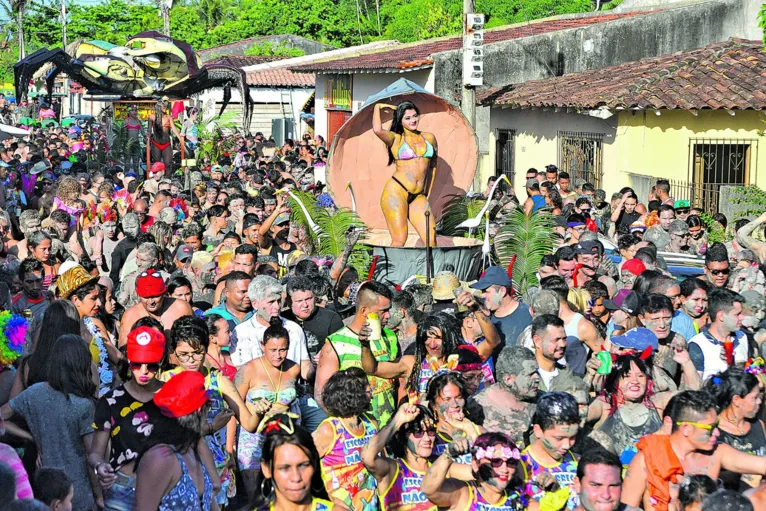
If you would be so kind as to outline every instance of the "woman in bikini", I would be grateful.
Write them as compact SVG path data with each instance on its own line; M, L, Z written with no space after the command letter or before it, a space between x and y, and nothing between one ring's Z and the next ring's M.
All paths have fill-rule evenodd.
M389 164L396 162L396 169L393 175L385 185L380 203L392 238L392 246L404 246L408 235L407 220L411 223L421 239L425 242L426 236L425 212L430 210L428 200L434 184L437 159L437 145L434 134L418 131L420 116L419 111L413 103L406 101L396 106L378 103L375 107L373 117L373 131L386 145L389 151ZM385 108L395 111L390 130L382 128L381 113ZM431 218L429 238L431 246L435 246L435 218Z
M129 142L129 151L127 157L127 166L130 171L137 173L141 163L141 154L140 137L147 138L142 124L138 116L138 109L137 105L131 105L128 110L128 116L126 120L125 125Z
M287 359L289 343L289 334L278 319L264 332L261 347L263 355L250 361L239 370L235 381L240 397L260 410L267 410L256 433L252 434L243 430L239 432L237 453L240 471L242 475L245 488L251 498L260 490L255 484L261 468L261 461L264 438L263 428L270 418L278 414L288 412L300 413L296 397L296 382L300 374L300 366Z
M172 173L172 141L170 135L171 130L180 143L182 139L170 115L166 114L168 102L166 97L162 101L156 102L154 114L150 115L149 120L152 127L151 142L151 158L152 162L162 161L165 165L167 172Z

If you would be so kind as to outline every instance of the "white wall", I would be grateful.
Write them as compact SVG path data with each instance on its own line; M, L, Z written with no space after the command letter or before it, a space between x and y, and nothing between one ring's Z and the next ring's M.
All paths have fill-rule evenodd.
M301 123L300 118L301 109L314 91L310 88L298 88L292 89L286 88L282 89L276 88L261 88L251 87L250 91L250 95L253 101L257 104L278 104L283 103L287 105L291 105L292 117L294 119L296 130L300 130ZM220 108L219 103L223 101L223 90L207 90L196 98L202 102L203 106L210 106L211 110L206 111L204 115L211 115L218 112ZM241 104L241 98L238 90L232 90L230 104ZM267 137L270 133L264 133Z
M489 176L495 174L495 129L515 129L514 165L515 175L514 188L521 199L525 197L525 173L528 168L535 168L542 171L547 164L558 164L558 131L597 133L603 134L604 162L610 161L608 151L617 151L614 143L616 131L614 127L617 121L616 116L604 120L586 115L553 111L506 109L492 108L490 114L490 133L489 154L482 158L480 165L480 183L484 184ZM610 169L604 167L603 172L606 182Z

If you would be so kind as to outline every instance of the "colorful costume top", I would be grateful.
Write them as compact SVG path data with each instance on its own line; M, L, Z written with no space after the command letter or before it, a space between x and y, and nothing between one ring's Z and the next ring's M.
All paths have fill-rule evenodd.
M396 471L388 488L384 490L379 490L383 511L437 511L438 507L430 501L421 490L422 480L426 472L420 472L413 469L408 465L404 459L395 459Z
M444 433L437 431L437 435L435 439L431 457L430 460L433 464L440 455L442 455L448 446L453 440L453 438ZM472 460L472 456L470 452L461 455L455 458L455 463L466 464L470 464Z
M333 498L343 502L350 509L361 511L378 511L378 498L376 492L376 480L366 469L361 460L361 450L378 431L372 421L366 417L362 417L361 421L364 426L364 432L360 437L349 432L339 418L331 417L324 420L320 427L325 423L329 423L333 430L334 441L327 452L319 454L323 456L321 460L322 476L328 494Z
M534 459L528 446L522 453L521 458L521 466L523 470L524 480L529 482L536 477L539 473L547 472L553 475L559 486L570 488L570 498L568 499L566 508L571 510L576 508L579 504L579 497L573 489L574 479L576 475L578 462L574 455L569 451L556 466L545 466ZM531 483L529 490L530 497L539 501L546 492Z
M528 499L514 491L509 494L506 492L504 500L497 504L491 504L486 501L474 482L468 483L469 495L469 505L466 511L522 511L527 509L528 505Z

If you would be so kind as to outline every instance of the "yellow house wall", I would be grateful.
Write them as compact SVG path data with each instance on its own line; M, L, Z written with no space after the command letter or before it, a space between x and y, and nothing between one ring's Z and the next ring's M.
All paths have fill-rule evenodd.
M493 108L490 113L489 152L480 158L478 167L480 190L484 190L488 176L496 174L495 129L515 129L516 133L514 150L515 188L520 197L524 197L524 179L526 170L531 167L541 170L549 163L558 164L558 131L600 133L603 137L603 176L602 187L608 195L631 183L630 174L636 174L682 180L690 180L689 159L689 141L696 138L733 140L740 139L758 139L758 148L751 156L751 175L758 186L766 189L766 170L760 171L758 167L766 166L766 137L759 137L758 130L766 130L766 114L753 111L737 111L734 116L725 111L700 111L696 117L687 111L662 111L659 117L652 111L622 111L605 120L581 114L550 111Z
M520 198L526 199L524 180L527 168L535 168L542 171L547 164L558 164L558 131L597 133L602 135L604 156L604 161L614 148L616 116L606 120L589 116L562 112L535 110L505 109L493 108L490 114L490 135L489 154L481 158L479 166L481 189L485 188L488 176L495 175L496 158L495 129L516 129L514 157L515 181L513 185Z
M766 129L764 114L754 111L737 111L734 116L725 111L703 111L696 116L687 111L662 111L658 117L654 111L623 111L619 113L614 151L604 152L605 188L609 193L630 183L629 173L689 181L691 177L689 160L690 140L695 138L732 140L739 139L758 139L758 149L751 154L751 175L758 187L766 187L766 171L759 171L758 167L766 165L766 138L759 137L758 130Z

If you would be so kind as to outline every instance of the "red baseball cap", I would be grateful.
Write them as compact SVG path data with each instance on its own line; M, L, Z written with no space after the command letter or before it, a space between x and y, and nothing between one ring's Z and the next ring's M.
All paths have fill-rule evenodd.
M157 172L163 172L167 169L166 168L165 164L162 162L154 162L150 168L150 172L152 173Z
M208 400L205 385L205 378L199 371L182 371L165 383L152 399L165 417L177 418L188 415L200 409Z
M145 363L149 364L158 363L164 358L166 342L164 334L150 327L142 326L129 332L127 344L127 357L130 362L142 364Z
M642 273L646 270L646 267L642 261L636 258L634 258L624 263L621 269L629 272L636 276L640 275Z
M161 296L168 290L159 270L150 269L140 274L136 281L136 292L139 297L144 298L149 298Z

